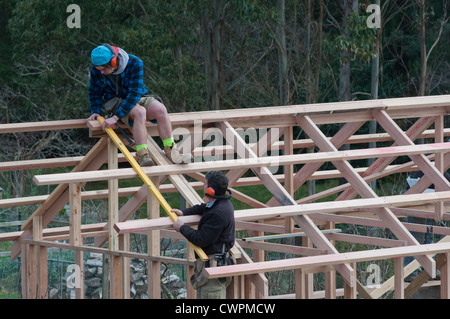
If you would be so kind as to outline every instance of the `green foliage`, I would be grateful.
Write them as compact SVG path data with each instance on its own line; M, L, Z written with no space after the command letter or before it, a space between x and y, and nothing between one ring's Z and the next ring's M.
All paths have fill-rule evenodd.
M332 38L331 43L327 44L330 46L334 46L338 51L344 51L348 52L350 61L354 61L358 59L367 62L368 64L375 54L376 34L376 29L367 27L366 17L357 13L352 13L346 21L346 26L348 30L349 37L347 38L342 34Z

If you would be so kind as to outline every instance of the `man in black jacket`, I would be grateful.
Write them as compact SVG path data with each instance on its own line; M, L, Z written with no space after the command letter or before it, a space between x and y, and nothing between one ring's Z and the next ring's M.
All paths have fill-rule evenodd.
M205 196L209 197L212 201L181 210L177 209L172 210L179 216L184 216L197 214L202 216L199 222L197 231L179 220L173 224L174 228L182 234L192 243L202 248L210 259L205 263L198 258L196 264L195 273L191 281L195 289L197 289L197 297L202 299L217 298L226 298L226 287L229 283L225 283L224 279L215 279L206 281L202 280L201 272L204 267L212 267L225 265L229 262L228 253L230 249L234 244L235 238L235 231L234 208L230 200L231 196L231 192L228 188L228 178L220 172L216 171L212 171L205 174L206 181L204 185Z

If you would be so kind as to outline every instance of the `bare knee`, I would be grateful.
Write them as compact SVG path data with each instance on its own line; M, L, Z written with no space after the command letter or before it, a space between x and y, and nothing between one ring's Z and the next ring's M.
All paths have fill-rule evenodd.
M160 119L164 118L168 116L168 113L166 108L165 105L158 101L153 101L148 105L147 110L147 117L149 120L156 119Z
M130 118L136 123L145 123L146 119L146 111L144 107L140 105L136 105L135 108L134 106L130 112Z

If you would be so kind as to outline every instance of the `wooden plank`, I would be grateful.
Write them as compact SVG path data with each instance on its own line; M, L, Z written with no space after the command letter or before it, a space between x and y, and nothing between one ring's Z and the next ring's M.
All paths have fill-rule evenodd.
M43 227L46 227L57 213L69 202L68 184L61 184L52 193L27 220L22 227L22 230L30 230L32 226L31 222L33 217L39 215L44 215L43 223ZM96 170L106 161L106 153L105 149L106 145L106 140L102 139L88 153L82 162L79 163L72 171L91 170ZM14 260L20 255L21 247L19 241L13 243L11 250L11 259ZM21 235L20 240L30 238L25 236L31 236L26 231Z
M354 171L353 167L346 160L340 161L332 161L333 165L339 170L340 170L349 183L352 184L354 189L357 190L361 197L366 198L376 198L377 196L368 184L363 180L361 176ZM415 238L409 232L392 212L386 206L376 210L377 215L381 218L386 225L395 235L399 240L405 240L408 244L415 245L419 244ZM337 150L328 140L316 125L307 117L299 117L298 120L299 125L305 130L309 137L313 139L321 150L328 151L333 151L337 152ZM428 256L418 256L417 258L427 272L434 278L436 274L436 266L434 260Z
M31 253L35 255L34 259L36 260L36 264L32 264L28 265L33 268L29 270L34 278L30 281L36 284L36 289L32 288L31 296L40 299L46 298L48 287L48 271L47 267L48 263L47 258L47 248L36 245L31 245L29 249ZM42 220L41 216L35 216L33 219L33 240L42 240L43 234L42 224Z
M450 253L445 253L442 258L445 259L440 267L439 266L441 273L441 289L440 291L441 295L441 299L450 299Z
M331 233L325 236L331 240L353 243L357 243L371 246L392 247L397 247L407 245L405 241L374 237L372 236L365 236L349 234Z
M271 235L265 235L250 237L246 237L242 238L242 240L247 242L254 241L259 241L275 239L281 239L299 237L305 237L307 233L301 232L295 232L293 233L287 233ZM326 234L334 233L338 233L342 231L341 229L327 229L323 230L319 230L323 233Z
M352 122L344 125L334 137L330 139L330 143L331 143L337 148L341 147L365 122ZM305 164L294 176L294 190L298 189L323 165L325 161L321 161L323 162L309 163ZM275 199L273 198L266 203L270 206L275 206Z
M2 124L0 127L0 134L27 132L45 131L58 130L72 129L83 128L87 128L88 121L85 119L77 119L73 120L47 121L36 122L18 123L14 123Z
M450 251L450 243L435 243L437 244L418 245L403 247L388 248L365 251L359 251L336 254L331 254L316 256L312 256L279 260L268 261L252 264L248 264L234 265L210 268L205 269L208 278L217 278L227 276L246 275L265 272L269 272L325 266L346 263L380 260L395 258L405 256L413 256L428 255L446 253Z
M174 173L183 174L213 170L223 170L234 169L237 167L245 167L255 169L262 167L266 167L293 164L302 164L315 162L365 159L377 156L382 157L396 155L398 156L405 155L442 152L450 151L450 142L437 144L428 144L409 146L401 146L385 148L365 149L316 153L254 158L246 158L233 160L210 162L205 162L186 164L177 164L148 167L142 168L143 172L149 176L169 175ZM139 175L131 168L123 169L82 172L74 172L58 174L50 174L34 176L33 180L38 186L57 184L64 182L83 182L98 181L112 179L136 178Z
M69 198L70 218L70 228L69 226L70 234L70 245L82 245L81 228L81 219L82 215L81 204L81 190L82 184L78 184L71 183L69 186L69 194L70 194Z
M360 114L368 115L362 121L371 120L370 112L379 109L385 109L388 113L402 112L399 116L406 117L419 117L423 110L428 108L427 112L431 113L431 111L442 108L444 112L450 101L450 95L441 95L439 96L415 97L358 101L338 102L268 107L208 111L188 113L170 113L169 117L173 127L187 127L193 124L194 121L201 121L202 125L213 123L226 121L236 125L236 127L246 127L237 124L248 122L253 127L257 127L256 123L261 123L268 119L272 119L275 124L279 124L286 119L303 115L316 116L321 115L328 119L327 123L336 123L336 119L343 118L344 122L348 122L349 117L358 122L357 115ZM94 121L91 121L92 129L99 131L101 130L100 125ZM295 124L294 120L289 124ZM149 127L154 125L148 124Z
M305 203L315 201L319 199L324 198L328 196L333 195L339 192L342 192L342 194L338 196L337 200L351 199L355 197L353 193L353 188L350 183L346 183L341 185L336 186L315 194L297 200L298 204ZM400 173L407 171L413 171L415 170L414 166L416 165L412 162L408 162L401 165L395 165L389 166L385 169L379 172L363 177L364 181L368 183L379 178L391 175L391 174ZM354 170L362 176L363 171L356 169ZM347 193L347 191L351 191L350 196L343 196L344 193ZM340 174L333 177L334 178L344 177Z
M320 113L326 114L334 116L338 112L361 112L362 109L371 110L383 108L389 112L399 109L418 109L445 107L449 105L450 95L442 95L438 96L414 97L389 99L383 99L370 101L333 102L329 103L266 107L246 109L240 109L186 113L175 113L169 114L171 122L176 126L191 123L195 120L200 120L206 123L211 123L221 121L237 120L244 117L259 119L263 117L274 117L278 119L282 116L291 116L295 114L306 114L308 115ZM73 120L51 121L1 124L0 134L68 129L85 128L90 126L94 129L100 131L100 125L95 121L88 121L85 119L77 119Z
M119 209L118 194L118 179L109 179L108 182L108 232L109 234L108 238L109 250L117 250L119 245L118 234L112 226L119 221L118 216ZM118 168L118 149L114 142L108 139L108 170ZM114 295L114 292L111 288L110 292ZM113 264L111 261L111 265Z
M263 156L263 154L267 152L271 145L280 138L282 134L286 132L286 129L281 129L277 128L268 130L266 134L260 138L258 142L251 147L251 150L259 157ZM232 185L249 169L246 167L241 168L240 166L238 169L234 169L229 171L226 176L229 180L229 184ZM233 149L233 153L235 152L233 146L227 145ZM250 158L247 156L242 156L242 158Z
M300 255L306 256L326 254L326 251L315 248L303 247L295 246L291 245L279 244L264 242L249 242L241 240L237 240L237 241L241 247L251 249L255 249L266 250L276 252L283 252L281 253Z
M441 190L450 190L450 183L437 168L428 161L423 154L419 155L415 155L409 154L409 156L417 165L424 174L430 177L435 185L436 189ZM378 111L373 113L377 121L393 138L399 145L415 145L411 140L398 126L389 116L386 112L382 111Z
M410 299L418 289L424 285L430 278L430 275L426 272L421 272L405 289L405 294L404 292L405 299ZM444 259L444 254L448 252L442 252L442 254L438 255L436 258L436 263L438 268L439 268L443 265Z
M148 232L147 239L147 251L148 255L152 256L156 256L160 255L160 230L153 230ZM157 275L153 275L147 277L148 291L148 299L161 299L161 276ZM160 207L159 203L150 192L148 192L147 203L147 219L156 219L160 217ZM161 266L160 262L156 261L148 261L148 274L160 274L161 270ZM157 177L153 177L152 180L155 186L159 188L159 180Z
M21 241L26 244L60 248L67 250L81 251L98 253L108 255L121 256L129 258L134 258L139 259L159 261L161 262L182 265L188 265L193 266L193 262L188 261L184 259L162 256L150 256L145 253L139 253L127 251L118 250L116 251L112 251L107 248L103 248L90 246L76 246L65 243L56 242L43 240L44 241L34 241L31 239L25 239Z
M404 299L404 268L404 258L402 257L396 257L398 258L394 258L394 295L395 299Z
M284 187L291 197L295 198L295 194L294 175L294 168L293 164L283 166L283 170L285 174L285 178ZM284 155L294 155L293 146L293 127L289 127L285 129L284 138L285 144ZM294 228L294 222L291 218L287 217L285 220L285 231L288 233L292 233Z
M263 167L252 169L276 199L283 205L290 205L297 206L296 202L274 177L267 167ZM296 215L292 217L294 220L303 230L318 248L325 250L329 253L334 254L339 253L336 249L319 230L308 216L300 216ZM257 158L257 156L248 146L245 142L228 123L221 123L219 126L225 139L231 144L235 146L238 153L241 157ZM336 269L348 283L352 286L356 284L354 281L355 277L353 276L354 270L346 264L342 264L340 265L334 265Z
M429 117L423 117L419 119L407 130L406 135L410 137L413 141L427 128L433 123L432 117L428 116ZM362 175L365 179L366 178L387 169L387 167L396 157L382 157L376 159L370 166ZM358 193L352 188L343 192L338 198L338 200L349 199L354 198ZM397 142L394 142L393 146L397 146Z
M166 200L156 188L148 176L144 172L137 162L128 150L124 145L118 138L114 131L110 128L105 128L105 130L120 150L125 156L133 168L136 173L142 180L146 184L148 188L158 201L167 214L173 222L178 221L178 216L172 212L172 209ZM193 244L188 241L199 257L203 260L208 260L208 257L201 248ZM97 119L101 125L105 119L99 116Z
M419 205L428 202L445 201L450 199L450 191L448 192L440 192L419 194L403 195L396 195L373 198L348 200L348 201L321 202L298 205L292 205L281 207L276 207L260 208L239 210L235 211L235 219L238 221L248 221L299 215L315 214L315 219L328 213L347 212L366 208L374 208L398 206ZM172 224L169 218L162 218L151 220L142 219L136 220L131 220L113 225L119 233L143 232L154 229L159 229L170 228ZM184 223L190 224L194 224L199 222L201 216L193 215L191 216L180 216ZM352 223L353 219L358 220L354 217L329 215L323 219L329 220L332 218L341 218L340 222L348 222ZM378 220L376 227L385 227L384 222Z
M70 244L74 246L80 246L83 244L81 234L81 219L82 215L81 206L81 191L82 183L74 184L76 183L69 183L69 194L70 216ZM84 299L84 272L83 253L80 251L75 251L75 264L77 268L74 274L80 274L75 279L76 286L75 287L75 295L76 299Z
M440 142L444 142L444 116L437 116L439 117L435 117L435 142L438 143ZM437 170L442 174L444 173L444 167L445 163L444 158L444 154L440 153L437 153L435 159L435 165ZM436 203L435 208L435 219L438 220L442 220L444 215L444 208L443 203Z
M107 157L106 150L107 140L102 139L91 149L85 157L71 172L77 172L95 170L99 168L105 162ZM31 217L34 215L39 215L43 214L62 196L66 196L64 193L68 190L68 183L71 181L67 181L67 183L58 186L47 199L33 214L24 224L22 230L31 229ZM60 209L56 213L60 211L64 205L68 203L69 200L67 196L67 201L60 207L56 207ZM49 223L44 223L45 228Z

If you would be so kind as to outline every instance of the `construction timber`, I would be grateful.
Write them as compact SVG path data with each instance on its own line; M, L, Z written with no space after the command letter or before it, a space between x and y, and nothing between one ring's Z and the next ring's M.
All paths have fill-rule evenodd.
M196 160L189 164L173 164L168 161L153 138L158 135L156 126L148 123L148 145L156 166L142 168L162 193L179 192L189 206L204 202L199 194L206 171L221 170L227 173L235 199L244 203L249 208L235 210L236 230L245 230L253 237L266 236L259 240L237 239L232 252L237 261L235 265L206 269L210 278L234 276L227 292L228 298L380 298L390 290L397 299L409 298L421 287L433 283L440 286L440 298L450 298L450 228L445 226L449 219L450 183L443 175L450 165L450 142L446 142L450 129L445 127L450 109L450 95L434 96L254 108L170 114L174 134L180 136L179 146L186 152L191 152ZM83 252L95 252L110 256L110 298L130 298L130 257L148 261L148 297L156 299L161 297L160 267L162 262L186 265L188 279L193 272L194 251L187 245L187 259L161 256L160 241L162 237L184 239L174 231L169 217L161 217L159 203L145 186L122 189L118 187L118 180L136 178L138 174L131 168L118 168L123 157L96 121L89 122L83 119L51 122L5 124L0 126L0 134L23 132L85 128L90 137L99 140L91 151L82 157L0 163L0 171L62 166L73 167L72 172L34 176L35 185L58 185L49 195L0 200L0 207L39 205L17 233L0 233L0 241L12 241L11 258L22 257L22 298L46 298L48 288L47 248L56 247L75 251L75 263L81 269L76 294L77 298L83 299ZM408 173L421 170L425 175L407 191L378 196L370 184L385 177ZM374 286L358 279L356 263L393 259L393 276ZM108 202L108 223L82 224L82 200L105 197ZM295 279L295 294L280 296L269 296L268 273L292 269ZM337 186L298 199L295 192L309 181L338 178L343 181ZM390 230L392 238L353 235L340 231L346 225L359 225ZM130 233L147 234L148 250L145 254L130 251ZM264 185L273 198L264 202L244 194L248 185ZM273 234L301 236L303 245L276 244L263 240ZM70 208L70 226L46 228L67 203ZM420 244L411 232L433 233L441 236L441 241L430 244ZM338 251L336 242L355 243L377 248L357 251ZM409 216L442 221L441 226L430 227L404 221ZM83 191L84 184L95 181L108 181L108 188L95 191ZM314 273L324 273L325 288L314 292L312 280ZM361 133L361 129L367 121L377 121L378 134ZM283 252L286 259L264 260L264 251ZM135 219L133 213L147 201L147 219ZM372 159L366 167L353 167L350 161ZM411 282L405 282L404 278L419 268L424 270ZM186 224L196 225L200 216L181 217ZM195 298L195 292L187 279L187 298ZM401 128L397 122L408 118L409 127ZM404 266L404 257L414 256L414 261ZM129 197L128 201L119 208L119 197ZM343 287L337 287L337 275L343 279ZM87 238L93 239L94 245L85 245ZM378 143L376 148L368 148L370 142ZM433 183L435 192L425 192ZM300 140L293 132L304 132ZM333 124L334 130L321 130ZM329 136L328 131L338 132ZM108 169L100 169L106 163Z

